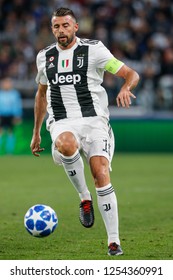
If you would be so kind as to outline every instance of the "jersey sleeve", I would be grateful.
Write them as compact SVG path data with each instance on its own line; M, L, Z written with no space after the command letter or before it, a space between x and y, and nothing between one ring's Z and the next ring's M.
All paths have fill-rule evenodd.
M101 68L113 74L115 74L124 64L123 62L114 57L112 53L108 50L104 44L100 41L98 44L97 48L95 48L95 55L97 66L97 68Z
M105 66L104 69L109 72L113 74L116 74L118 71L124 64L123 62L119 60L114 57L108 61Z
M45 64L44 57L42 52L39 52L36 59L37 71L38 71L37 74L35 81L36 79L36 83L40 83L44 85L47 85L47 78L44 73L43 71Z

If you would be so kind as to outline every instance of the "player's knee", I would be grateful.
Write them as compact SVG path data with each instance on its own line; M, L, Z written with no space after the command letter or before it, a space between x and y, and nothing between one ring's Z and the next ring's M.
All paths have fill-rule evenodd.
M74 154L76 151L78 147L78 145L75 137L72 132L62 132L58 137L55 144L56 146L56 147L60 153L66 156L70 156Z
M97 177L96 175L94 179L96 187L101 187L107 185L107 176L104 175L106 174L99 174Z

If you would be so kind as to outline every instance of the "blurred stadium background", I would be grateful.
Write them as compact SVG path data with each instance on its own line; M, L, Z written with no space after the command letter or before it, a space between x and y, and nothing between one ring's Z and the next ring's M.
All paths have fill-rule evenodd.
M98 0L20 0L0 0L0 80L7 76L13 79L15 88L20 91L22 97L23 111L23 121L15 127L15 133L17 138L15 154L30 154L29 146L32 134L34 98L37 86L35 82L36 71L35 58L39 50L55 41L50 28L50 18L54 9L61 6L67 6L75 11L80 27L77 36L97 39L101 40L111 51L115 56L137 71L141 77L141 81L135 92L137 97L129 110L119 109L114 106L116 97L122 82L109 73L105 74L104 86L107 90L110 104L111 122L116 136L117 150L121 152L173 152L173 30L173 2L169 0L114 0L110 1ZM50 150L50 137L43 126L42 137L43 145L49 153ZM3 149L0 154L3 155Z

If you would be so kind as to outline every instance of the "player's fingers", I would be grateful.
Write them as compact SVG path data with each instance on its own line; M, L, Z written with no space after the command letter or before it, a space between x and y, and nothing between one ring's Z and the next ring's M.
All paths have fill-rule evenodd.
M45 150L44 148L39 148L38 152L41 152Z
M130 106L132 102L131 101L131 97L136 98L136 96L130 92L131 93L126 94L126 96L124 98L125 107L129 108L129 106Z
M45 150L43 149L45 148L36 148L32 150L32 154L35 156L39 157L41 155L39 153Z
M120 102L118 98L116 98L117 106L120 107Z
M129 107L131 104L131 96L132 98L136 98L136 97L133 93L129 92L127 93L122 94L124 95L119 94L121 95L117 96L116 101L119 108L120 106L129 108Z
M126 108L127 106L128 108L131 104L131 100L129 95L127 95L125 99Z
M117 100L118 107L122 106L123 107L127 106L125 104L125 102L124 97L118 97Z
M136 98L136 97L133 93L129 92L131 93L129 95L134 98Z
M32 152L33 155L37 157L38 157L40 156L41 155L36 152Z

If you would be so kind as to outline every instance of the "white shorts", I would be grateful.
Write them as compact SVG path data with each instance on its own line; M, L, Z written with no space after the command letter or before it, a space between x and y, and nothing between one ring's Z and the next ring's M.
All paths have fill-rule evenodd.
M69 131L73 133L77 141L79 148L83 153L89 163L90 158L94 156L103 156L107 158L110 164L110 170L111 168L111 163L114 152L115 145L114 136L112 129L106 118L98 116L93 117L89 117L74 119L65 119L52 123L49 128L50 133L52 140L52 153L53 159L56 164L61 164L60 154L55 146L55 142L58 136L65 131Z

